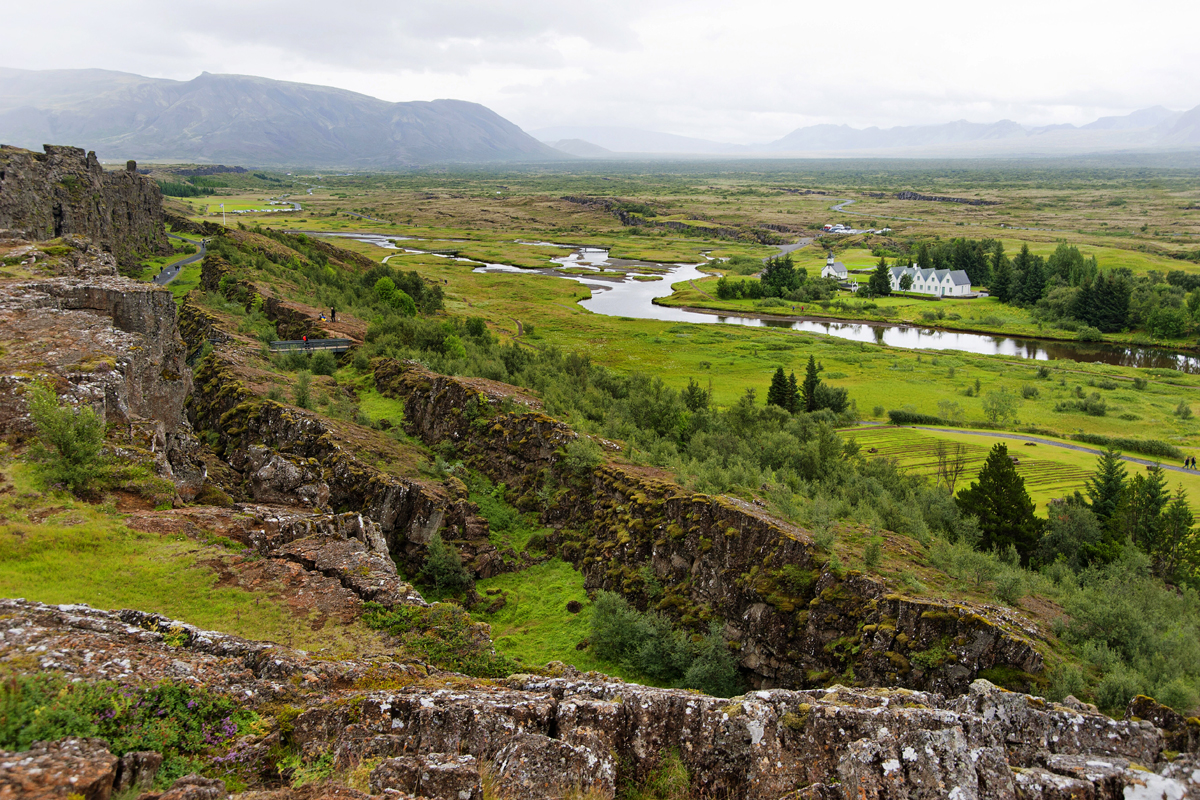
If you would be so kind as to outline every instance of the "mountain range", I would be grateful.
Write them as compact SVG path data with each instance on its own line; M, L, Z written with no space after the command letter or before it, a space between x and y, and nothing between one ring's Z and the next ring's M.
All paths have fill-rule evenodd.
M974 123L961 120L944 124L858 129L845 125L822 124L799 128L772 142L746 145L672 135L648 130L602 126L564 126L531 130L532 135L548 143L566 139L574 143L572 152L583 157L628 157L632 154L792 156L831 155L945 156L1023 155L1060 155L1084 153L1200 148L1200 106L1183 113L1158 106L1135 111L1128 115L1104 117L1080 127L1069 124L1033 127L1005 119L994 123ZM599 152L586 153L586 145L597 148Z
M35 149L44 143L72 144L96 150L100 158L209 163L385 169L440 162L540 161L571 157L538 141L483 105L456 100L393 103L341 89L247 76L203 73L191 81L176 81L103 70L60 70L34 71L0 68L0 142Z
M1034 156L1189 150L1200 149L1200 106L1182 113L1157 106L1122 116L1103 117L1085 125L1025 126L1009 120L859 129L844 125L821 124L799 128L774 141L748 145L627 127L575 125L540 128L527 133L483 105L457 100L394 103L342 89L249 76L204 73L186 82L97 69L36 71L0 68L0 142L34 149L45 143L75 145L96 150L101 159L284 166L386 170L435 163L541 161L671 155L679 157L772 157L841 156L926 157Z

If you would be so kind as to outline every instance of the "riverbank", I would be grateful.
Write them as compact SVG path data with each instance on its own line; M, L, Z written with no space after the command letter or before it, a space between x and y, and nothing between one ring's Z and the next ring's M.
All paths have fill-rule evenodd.
M1001 303L994 298L943 298L939 300L909 296L862 299L842 294L834 300L821 303L804 303L781 301L782 306L764 306L762 300L723 300L716 298L716 280L699 280L693 283L683 282L674 284L672 294L655 300L656 305L705 313L783 321L809 320L836 323L854 323L878 326L910 326L953 333L964 333L1079 345L1103 345L1194 353L1200 353L1200 340L1188 337L1165 340L1152 338L1141 332L1104 334L1099 342L1081 341L1075 332L1043 325L1034 320L1027 310ZM802 314L787 313L792 307L804 309Z

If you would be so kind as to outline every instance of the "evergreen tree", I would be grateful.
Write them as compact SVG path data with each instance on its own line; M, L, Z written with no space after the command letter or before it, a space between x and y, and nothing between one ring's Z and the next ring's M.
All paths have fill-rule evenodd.
M993 254L991 282L988 287L990 295L1005 303L1010 302L1013 286L1013 268L1011 262L1004 253L1002 244L998 242Z
M1089 323L1103 332L1117 332L1128 326L1130 299L1132 288L1126 275L1114 272L1100 274L1095 281Z
M806 412L812 412L816 410L817 406L817 390L821 382L819 377L817 368L814 357L811 354L806 367L805 377L801 387L801 393L803 401L803 407Z
M1146 475L1139 474L1135 475L1129 486L1125 517L1126 523L1126 532L1135 544L1151 555L1158 546L1164 525L1163 514L1170 500L1170 494L1167 488L1165 475L1161 467L1155 466L1147 469Z
M1126 489L1126 469L1118 451L1110 447L1098 458L1096 471L1087 483L1088 505L1101 527L1103 534L1096 541L1085 544L1080 555L1088 563L1110 563L1119 556L1125 536L1120 529L1118 517L1124 501Z
M1195 521L1186 492L1180 485L1163 514L1161 535L1151 553L1155 575L1170 580L1183 564L1194 559L1195 540L1193 534L1193 528Z
M1087 491L1090 509L1102 523L1106 523L1113 518L1121 504L1126 486L1126 468L1120 457L1121 453L1110 446L1098 458L1096 471L1087 483Z
M788 409L791 413L796 413L804 409L803 401L794 371L789 374L788 383L788 398L789 402Z
M790 392L788 382L782 367L778 367L772 378L767 394L766 401L768 405L776 405L787 410L791 404L790 399Z
M868 284L868 290L871 296L880 297L888 296L891 290L886 259L881 256L876 268L870 277Z
M928 246L924 241L918 246L917 261L917 267L924 269L931 268L932 262Z
M457 549L452 545L445 543L440 533L435 531L427 546L427 553L420 575L421 579L434 585L437 590L456 592L468 586L472 578L463 565Z
M985 549L1003 550L1012 544L1025 564L1036 550L1041 533L1042 522L1034 516L1034 505L1025 489L1024 482L1014 467L1005 444L997 443L992 449L976 481L958 493L956 502L963 515L971 515L977 517L982 537L980 546Z
M1021 301L1027 305L1033 305L1044 296L1046 282L1042 260L1039 256L1031 256L1023 273L1021 289ZM1027 244L1023 249L1023 254L1027 249Z

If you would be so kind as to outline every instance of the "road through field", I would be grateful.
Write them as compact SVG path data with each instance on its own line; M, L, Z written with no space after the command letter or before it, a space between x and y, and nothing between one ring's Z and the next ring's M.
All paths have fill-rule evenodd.
M917 431L936 431L946 433L961 434L995 438L1013 439L1043 444L1074 451L1100 455L1103 451L1095 448L1063 442L1045 438L1022 434L925 426L891 426L884 423L861 422L858 427L873 427L877 428L904 427ZM1199 471L1157 461L1121 454L1122 460L1147 466L1159 466L1163 469L1188 474L1195 474Z

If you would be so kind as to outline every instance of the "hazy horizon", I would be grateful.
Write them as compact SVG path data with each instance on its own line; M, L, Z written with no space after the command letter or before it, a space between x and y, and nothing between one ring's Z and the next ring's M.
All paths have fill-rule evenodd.
M247 6L223 0L156 4L135 0L118 0L100 5L64 0L51 27L41 9L24 5L6 11L7 46L0 65L20 69L98 68L186 81L204 72L244 74L341 88L392 101L450 98L482 103L526 130L566 126L630 127L720 142L751 144L773 141L800 127L826 123L859 129L938 124L962 120L986 124L1008 119L1027 127L1085 123L1158 105L1180 112L1200 104L1200 67L1190 33L1200 21L1200 5L1155 0L1119 17L1074 4L1009 3L1001 11L926 0L904 10L873 0L850 13L807 6L782 8L757 0L729 8L712 0L639 2L616 0L602 7L535 0L504 2L457 0L437 4L348 0L332 15L327 4L267 2ZM51 29L57 46L45 46Z

